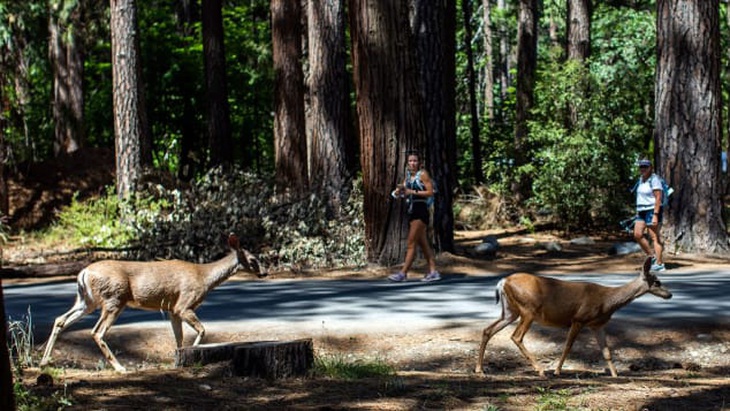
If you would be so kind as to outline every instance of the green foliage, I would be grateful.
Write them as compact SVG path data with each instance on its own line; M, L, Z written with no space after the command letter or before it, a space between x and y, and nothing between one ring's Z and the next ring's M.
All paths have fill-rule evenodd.
M348 359L340 355L332 355L330 356L319 356L315 358L313 373L317 376L324 377L348 380L353 380L376 377L390 377L395 376L395 369L392 365L380 360L369 361Z
M568 407L567 403L571 396L571 392L567 389L553 390L549 388L538 387L537 389L540 395L537 402L536 410L542 411L553 410L551 411L560 410L568 410L573 408Z
M73 405L73 398L67 395L65 385L63 390L54 391L50 396L35 394L32 389L26 388L21 382L16 382L13 387L17 411L58 411L63 410Z
M65 208L59 213L57 222L52 226L46 237L58 241L66 241L81 247L120 247L129 243L134 237L134 231L127 225L122 222L123 211L124 205L115 194L113 188L108 187L106 195L80 202L76 196L72 201L71 205Z
M653 111L653 63L654 29L650 14L633 10L606 8L596 13L597 18L594 24L594 53L597 57L585 65L575 62L547 61L541 68L535 90L536 100L530 125L529 145L532 162L520 170L533 181L533 205L552 214L555 219L568 230L595 224L613 225L627 214L631 202L629 192L636 158L649 147L647 141L651 138Z
M163 184L148 182L132 201L120 201L110 188L104 196L82 202L75 199L72 204L59 213L57 222L45 236L45 241L61 241L80 247L112 247L126 250L125 257L141 260L176 258L192 261L207 262L220 257L227 251L224 239L230 231L239 235L244 246L253 252L260 252L267 266L283 268L315 268L345 266L361 266L365 264L363 204L361 181L354 181L349 200L336 214L328 210L323 198L312 194L299 199L274 195L272 180L239 170L225 171L214 169L188 186L179 188L167 188Z

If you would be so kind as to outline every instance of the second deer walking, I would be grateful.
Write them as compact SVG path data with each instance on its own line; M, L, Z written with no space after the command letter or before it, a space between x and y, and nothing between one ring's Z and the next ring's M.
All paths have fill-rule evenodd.
M497 286L496 295L497 303L501 302L502 310L501 317L483 330L475 373L482 373L485 348L492 336L519 318L520 320L511 338L523 355L532 365L541 377L545 372L523 343L523 339L533 322L552 327L570 327L563 352L553 374L560 375L562 366L577 336L583 327L589 327L594 333L604 358L607 362L612 376L617 378L617 372L612 360L610 351L606 344L606 338L604 329L614 312L627 305L635 299L647 293L666 299L672 298L671 292L664 288L656 276L650 273L651 256L644 261L639 277L619 287L608 287L588 282L573 282L521 273L511 275L501 280Z
M241 270L256 274L260 278L267 275L253 254L241 248L237 237L232 234L227 238L231 252L220 260L206 264L197 264L178 260L146 262L104 260L91 264L80 272L77 279L77 294L76 303L68 312L56 318L40 364L45 365L49 362L54 344L60 332L86 315L100 308L101 316L92 331L92 336L108 361L116 371L124 372L125 368L120 364L104 340L104 336L126 306L150 310L169 311L171 324L178 348L182 346L183 333L182 326L183 321L196 330L197 336L193 345L198 345L205 334L205 329L194 311L200 305L211 290Z

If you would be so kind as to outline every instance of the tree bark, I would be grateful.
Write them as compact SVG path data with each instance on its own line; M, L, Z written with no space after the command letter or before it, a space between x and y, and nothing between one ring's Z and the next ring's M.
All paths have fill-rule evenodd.
M271 5L273 60L275 75L275 102L274 125L276 179L279 191L288 190L295 192L304 192L309 187L304 106L304 86L303 71L301 66L302 46L301 1L272 0Z
M143 168L151 158L148 129L146 123L147 119L144 110L144 99L139 48L139 37L136 0L110 0L113 89L113 98L116 156L116 183L118 197L123 198L137 191L137 185Z
M657 62L655 147L657 147L656 169L674 189L668 212L665 216L664 236L670 251L717 253L729 251L726 224L722 217L722 206L720 168L721 138L721 110L719 0L696 1L692 0L658 0L657 5L657 29L658 55Z
M568 9L567 28L567 41L566 45L567 49L566 54L569 59L583 62L590 56L591 28L591 17L592 9L591 0L568 0L567 5Z
M500 97L502 104L508 99L508 90L511 84L510 77L511 64L510 59L510 39L508 33L509 31L507 26L506 28L503 22L498 30L500 40L499 43L499 50L498 71L499 75ZM505 13L508 6L506 0L497 0L497 9L503 13ZM502 115L503 119L506 116Z
M491 122L494 118L494 72L493 49L493 38L491 18L491 0L482 0L483 22L483 37L484 57L485 61L484 66L484 116Z
M325 194L329 209L338 214L342 204L347 201L349 190L351 164L355 146L350 130L350 117L348 75L346 69L344 0L319 0L308 2L308 21L309 97L310 107L308 115L310 119L311 163L311 181L314 189Z
M84 52L82 29L83 23L81 19L83 2L74 3L72 11L64 10L64 14L71 12L67 17L61 17L61 9L66 7L66 1L50 2L49 19L49 54L53 77L53 115L55 126L54 152L55 156L70 154L77 150L84 144L84 105L83 82Z
M222 0L202 0L202 31L205 73L206 81L206 93L208 105L208 132L209 158L211 166L230 166L233 160L233 148L230 118L230 108L228 102L225 55L223 22L222 15Z
M412 32L416 42L420 96L423 103L423 115L426 139L428 143L428 153L426 165L438 187L438 192L435 198L434 223L436 250L454 252L454 239L453 192L456 182L455 79L455 31L456 9L455 2L447 0L415 0Z
M515 164L516 169L528 163L529 148L527 141L529 114L534 104L534 90L537 60L537 42L538 0L520 0L518 18L517 85L514 150ZM513 182L513 191L515 195L515 203L522 204L531 194L531 181L520 173Z
M408 24L408 0L350 0L350 5L353 72L357 98L356 102L361 146L361 166L363 176L367 258L371 261L390 266L402 259L406 252L407 224L404 203L391 198L390 193L398 182L403 181L406 164L405 152L409 149L424 150L425 142L412 53L413 49L408 30L403 30Z
M235 375L271 379L277 379L301 376L306 376L314 362L313 347L311 338L291 341L239 342L232 343L208 344L178 348L175 354L175 367L182 367L199 366L218 362L229 361Z

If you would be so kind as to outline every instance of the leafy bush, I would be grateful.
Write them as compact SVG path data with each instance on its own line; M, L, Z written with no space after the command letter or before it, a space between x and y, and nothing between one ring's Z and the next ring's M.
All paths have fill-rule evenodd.
M111 190L104 197L83 203L75 202L61 213L55 230L67 234L72 233L80 246L94 246L125 247L124 257L141 260L178 258L190 261L207 262L220 257L227 252L225 237L232 232L240 237L243 246L261 257L268 268L315 268L339 266L357 266L365 264L364 229L361 182L354 182L348 202L336 213L337 217L330 216L323 198L314 194L299 198L276 195L273 191L274 184L268 178L238 170L226 171L214 169L187 187L169 187L148 177L136 197L129 201L119 201Z

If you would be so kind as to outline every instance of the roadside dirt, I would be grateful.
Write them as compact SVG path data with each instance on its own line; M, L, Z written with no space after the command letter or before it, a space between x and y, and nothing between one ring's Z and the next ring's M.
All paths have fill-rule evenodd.
M86 329L63 334L55 348L54 386L38 386L36 380L41 371L34 367L23 371L22 382L38 396L67 395L74 409L239 409L403 410L432 409L485 410L581 409L594 410L730 410L730 329L726 324L678 324L674 327L658 329L643 323L610 323L606 331L620 378L609 377L603 360L589 332L581 333L559 377L539 378L509 339L513 326L495 336L487 348L484 377L473 373L481 330L486 324L466 324L456 321L447 327L414 334L404 329L378 333L331 333L326 329L272 333L265 329L234 333L217 330L206 335L206 342L256 341L313 338L316 357L362 364L378 362L392 366L395 374L350 380L318 376L280 381L266 381L232 376L230 370L223 364L185 369L173 369L174 341L169 328L159 329L116 327L107 337L109 345L119 350L117 356L134 369L123 375L109 369ZM597 275L607 272L633 272L641 262L641 255L613 256L606 254L611 245L625 240L620 237L593 237L594 244L579 245L548 233L502 232L463 232L458 235L459 255L440 254L439 267L445 274L490 275L516 271ZM534 326L524 341L549 371L560 354L567 331ZM712 270L728 263L724 259L693 256L667 256L668 275L689 270ZM272 278L346 278L383 277L389 270L367 269L272 274ZM499 236L500 248L496 258L484 259L472 254L473 247L489 234ZM545 243L560 243L561 251L546 251Z

